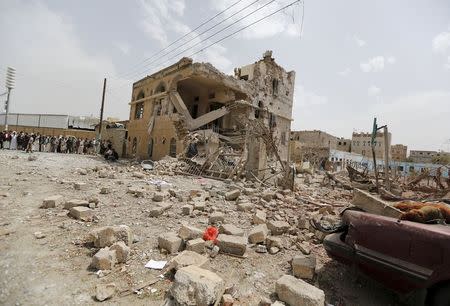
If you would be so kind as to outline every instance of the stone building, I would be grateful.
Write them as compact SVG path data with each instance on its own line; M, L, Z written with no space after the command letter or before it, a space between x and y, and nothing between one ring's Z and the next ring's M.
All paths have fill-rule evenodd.
M270 151L274 149L283 162L288 162L288 145L291 121L295 76L295 71L287 72L272 59L272 51L266 51L260 61L235 69L235 76L226 75L208 63L195 63L189 58L183 58L178 62L140 80L133 84L128 128L127 151L128 155L140 159L149 159L158 160L168 155L175 156L185 151L187 146L186 137L193 134L204 139L209 153L217 151L219 146L225 146L237 151L243 152L247 170L256 170L266 168L267 159L274 158ZM257 129L267 129L263 134L272 139L275 148L267 148L267 144L258 137L252 137Z
M351 152L354 153L360 154L365 157L371 159L372 157L371 141L372 135L371 133L363 133L365 132L360 133L354 132L352 135ZM382 132L377 132L375 140L375 152L376 158L384 158L385 154L384 133ZM388 133L388 153L390 154L391 133Z
M323 131L317 130L306 130L302 131L292 131L290 134L290 160L295 162L304 161L310 161L314 163L318 163L324 159L328 159L329 151L337 148L337 138Z
M438 163L440 159L444 158L446 160L450 157L450 153L442 151L437 151L415 150L410 150L409 160L416 163Z
M341 137L337 139L337 143L336 148L338 151L349 152L351 152L351 139L348 139Z
M406 161L407 157L407 146L400 144L396 144L391 146L391 157L393 161Z

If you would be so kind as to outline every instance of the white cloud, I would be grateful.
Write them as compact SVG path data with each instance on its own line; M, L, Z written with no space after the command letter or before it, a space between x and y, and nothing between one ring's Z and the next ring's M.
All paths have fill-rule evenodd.
M395 64L396 62L396 58L394 56L390 56L387 58L387 62L390 64Z
M363 72L379 72L383 70L385 65L385 60L383 56L377 56L373 58L368 60L367 62L364 62L360 64L360 67Z
M447 58L447 63L445 64L445 68L448 69L450 69L450 54Z
M66 17L51 10L40 2L33 2L17 2L0 11L0 36L7 41L10 49L15 51L6 53L5 49L0 47L0 58L17 69L17 78L16 87L12 94L11 112L39 113L49 113L79 115L99 115L99 106L103 77L116 77L116 69L110 57L98 54L91 54L84 49L73 28ZM115 97L107 96L106 114L123 118L123 114L128 114L129 88L116 93ZM113 85L113 81L109 80L108 86Z
M375 86L376 85L371 85L368 89L368 95L371 96L376 96L380 94L381 93L381 89Z
M123 54L128 55L130 50L130 45L128 43L124 42L117 42L113 44L123 53Z
M338 72L338 76L339 75L343 77L346 77L347 76L351 73L351 69L350 68L346 68L343 70Z
M432 41L432 46L433 50L437 53L444 53L448 50L446 49L450 49L450 32L442 32L435 36Z
M296 87L294 95L294 104L295 104L302 107L307 107L324 105L328 104L328 98L325 96L323 96L311 91L307 91L302 85L296 86Z
M282 35L290 37L298 37L302 34L300 25L302 16L298 8L301 4L297 4L275 14L242 31L239 36L246 39L259 39L272 37L278 35ZM224 13L224 18L231 17L228 24L234 22L238 23L232 28L236 30L252 23L272 13L288 4L290 2L282 1L276 1L262 8L266 3L252 5L246 9L232 17L231 15L242 9L249 4L248 2L234 7ZM213 1L212 4L213 8L217 11L222 11L237 1L234 0L224 0L220 1ZM249 16L238 22L239 19L251 13L260 7L261 9L257 11Z
M356 36L353 36L353 41L359 46L357 47L362 47L366 46L367 43L365 43L367 42L361 39Z

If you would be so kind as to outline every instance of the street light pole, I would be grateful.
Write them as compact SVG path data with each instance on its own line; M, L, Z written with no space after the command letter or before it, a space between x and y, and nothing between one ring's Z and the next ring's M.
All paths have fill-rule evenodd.
M8 118L10 97L11 89L13 89L15 84L15 69L11 67L8 67L7 70L6 76L6 80L5 84L7 89L7 99L5 103L5 130L8 131Z

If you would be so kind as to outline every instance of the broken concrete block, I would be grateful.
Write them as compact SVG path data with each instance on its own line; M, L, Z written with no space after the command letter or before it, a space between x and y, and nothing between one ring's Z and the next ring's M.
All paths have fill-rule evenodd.
M292 306L324 306L325 302L325 295L323 291L318 288L313 286L302 280L298 279L293 276L285 275L277 280L275 288L277 294L280 300Z
M308 255L311 253L311 248L309 243L307 242L303 242L297 245L298 248L303 254Z
M126 245L130 246L133 241L133 235L131 230L128 226L124 225L120 225L118 226L107 226L96 229L92 231L89 235L88 240L93 242L94 246L100 248L113 245L116 241L123 241Z
M237 227L232 224L224 224L219 227L219 233L223 234L239 236L243 236L244 235L244 231L241 229Z
M292 260L292 265L293 275L298 278L307 279L313 279L315 271L316 263L316 259L314 255L296 255Z
M265 191L262 195L262 199L263 199L268 202L270 202L275 196L275 194L273 192L269 191Z
M273 247L280 248L280 249L283 248L282 239L279 237L268 236L266 240L266 244L269 248Z
M253 221L252 219L253 224L262 224L266 223L266 219L267 217L265 212L258 209L253 217Z
M309 220L308 218L304 216L300 216L298 219L297 224L299 229L308 229L308 230L310 229L310 225Z
M222 297L221 303L223 303L220 305L225 306L233 306L234 304L234 299L232 295L230 294L224 294Z
M193 206L191 205L183 205L182 208L182 214L185 215L191 215L193 210Z
M96 269L99 270L110 270L113 268L117 261L116 254L116 252L109 249L109 247L107 247L100 249L93 257L91 263L91 267Z
M197 253L201 254L204 252L205 246L205 241L201 238L195 238L197 239L193 239L186 242L186 250L192 251Z
M189 240L198 238L202 238L203 236L204 231L200 229L193 226L187 225L188 224L183 224L179 230L178 235L181 238L185 240Z
M89 207L89 202L86 200L73 199L68 201L64 203L64 209L70 209L74 207L80 206Z
M77 190L86 190L88 185L86 183L82 182L75 182L74 185L74 189Z
M92 221L94 217L93 209L92 211L90 208L82 206L78 206L76 207L72 207L69 212L69 215L76 219L83 221Z
M265 245L259 244L257 246L256 244L255 252L260 253L267 253L267 247Z
M182 249L183 245L182 239L178 237L176 233L174 232L169 232L161 234L158 238L158 245L160 249L163 249L167 251L171 254L179 252Z
M42 205L39 207L44 208L54 208L62 203L63 199L63 196L61 195L53 195L55 196L51 196L44 199Z
M153 201L156 202L162 202L165 198L166 194L162 192L155 192L152 198Z
M166 271L170 271L174 270L176 271L182 268L187 266L194 265L201 268L208 268L209 266L209 260L208 258L197 253L192 251L186 250L173 258L168 262L164 268Z
M206 206L205 202L201 201L199 202L194 202L194 210L204 211L206 207Z
M157 206L153 207L150 211L149 217L157 217L159 216L172 207L172 203L160 202Z
M127 189L127 193L132 194L136 197L143 197L144 195L144 189L139 187L130 187Z
M248 241L253 244L265 242L268 235L268 228L266 224L260 224L252 228L248 234Z
M228 201L232 201L237 200L240 195L241 191L239 189L235 189L230 191L226 193L225 194L225 199Z
M106 300L112 297L115 293L117 289L116 285L114 283L110 283L108 284L97 284L96 287L96 300L101 302Z
M110 187L102 187L100 191L100 194L109 194L111 190Z
M127 260L131 250L123 241L121 241L114 243L110 248L110 250L116 251L116 256L118 264L119 263L125 263Z
M209 222L210 224L223 223L225 218L223 213L219 212L213 212L209 217Z
M281 250L277 247L270 247L269 250L269 254L273 254L272 255L276 254Z
M132 176L136 178L142 179L145 178L145 174L140 172L133 172Z
M199 267L191 265L180 269L176 272L174 282L170 289L170 293L177 303L181 305L192 305L205 306L214 305L219 302L224 291L225 282L217 274Z
M253 210L254 206L254 204L249 202L245 202L237 204L237 209L238 211L249 212Z
M352 204L356 206L369 213L395 218L399 218L403 212L389 205L389 203L381 199L380 199L366 191L358 189L354 189L354 194Z
M217 238L217 244L222 252L236 255L241 256L246 252L247 240L247 238L239 236L228 235L224 234L219 234Z
M268 227L271 232L272 235L280 235L288 231L290 227L289 223L288 223L284 221L269 221L267 224Z

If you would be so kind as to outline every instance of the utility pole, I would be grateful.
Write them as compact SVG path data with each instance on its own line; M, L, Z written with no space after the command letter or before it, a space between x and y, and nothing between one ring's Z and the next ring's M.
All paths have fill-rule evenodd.
M5 130L8 131L8 121L9 105L11 89L13 89L15 84L15 69L11 67L7 68L6 78L7 98L6 102L5 103Z
M384 145L385 153L384 151L385 159L384 157L385 169L385 187L389 192L391 188L390 182L389 171L389 148L390 150L389 142L388 129L386 124L383 128L384 138Z
M377 192L379 192L379 186L378 173L376 161L375 147L376 143L375 142L376 136L378 129L377 125L377 121L376 116L374 119L373 126L371 142L371 146L373 159L374 169L376 184Z
M99 134L99 141L101 141L102 137L102 127L103 119L104 105L105 95L106 87L106 83L107 79L105 78L104 77L103 89L102 100L101 104L100 117Z

